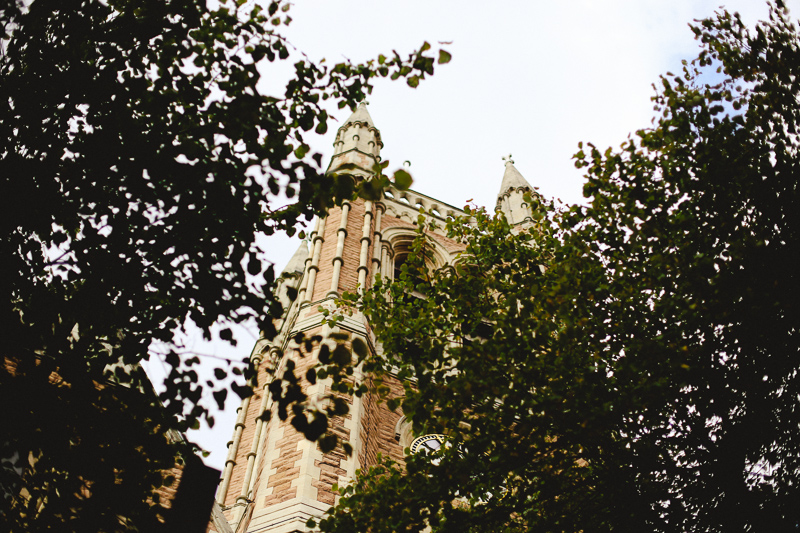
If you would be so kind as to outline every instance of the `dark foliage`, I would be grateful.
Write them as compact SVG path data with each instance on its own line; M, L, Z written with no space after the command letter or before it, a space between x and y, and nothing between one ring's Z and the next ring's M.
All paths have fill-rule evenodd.
M4 406L0 489L3 493L2 519L12 529L102 530L147 528L148 494L161 483L158 471L174 464L174 451L166 448L165 430L192 427L209 412L199 402L204 386L193 367L199 360L174 345L166 357L171 369L160 409L149 400L130 400L131 391L148 388L136 366L155 342L169 346L175 332L191 321L209 336L212 324L253 320L269 335L282 307L272 296L273 270L254 240L257 233L294 232L299 224L353 193L352 180L326 178L302 137L306 131L326 132L329 122L324 100L352 107L370 91L373 77L405 78L412 87L434 70L427 43L405 60L396 55L363 64L316 65L292 49L278 31L289 22L288 3L275 0L246 13L236 5L210 10L204 0L165 1L9 0L0 5L0 21L6 34L0 43L0 239L4 365L0 372L0 401ZM295 72L280 95L260 94L256 64L292 60ZM209 381L220 404L226 394ZM92 485L90 499L77 487ZM279 196L290 205L275 209Z

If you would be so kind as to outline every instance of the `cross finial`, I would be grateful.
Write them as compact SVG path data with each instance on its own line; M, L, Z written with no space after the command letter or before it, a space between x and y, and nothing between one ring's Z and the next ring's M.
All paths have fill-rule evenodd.
M502 160L505 161L506 164L510 163L513 164L514 162L510 153L507 157L503 157Z

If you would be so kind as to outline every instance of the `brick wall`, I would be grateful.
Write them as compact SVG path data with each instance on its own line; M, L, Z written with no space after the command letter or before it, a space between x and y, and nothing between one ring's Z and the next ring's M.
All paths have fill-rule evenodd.
M299 476L300 468L295 464L302 456L303 452L298 446L304 439L303 435L296 431L287 421L280 424L284 430L283 436L276 444L274 457L271 464L271 470L275 470L275 473L269 476L267 484L267 493L262 503L265 507L274 504L283 502L296 497L297 488L292 486L292 482Z
M360 428L362 447L359 453L359 462L362 469L377 464L377 455L387 456L401 464L405 463L403 449L395 438L395 429L402 414L399 409L395 411L389 410L384 403L379 403L377 397L373 392L363 396L364 405ZM393 378L386 378L385 383L389 388L391 397L401 397L403 393L403 384Z
M341 444L335 449L328 453L324 454L322 459L315 460L314 465L320 469L320 478L311 484L317 489L317 500L328 505L333 505L335 502L335 494L332 489L332 485L341 483L340 475L344 478L347 474L346 470L342 468L342 463L347 459ZM350 430L344 427L344 418L340 417L334 417L329 420L331 427L331 431L337 435L341 441L350 441ZM348 414L345 418L350 419L352 414ZM350 399L350 403L352 407L352 399ZM330 388L326 390L330 393Z

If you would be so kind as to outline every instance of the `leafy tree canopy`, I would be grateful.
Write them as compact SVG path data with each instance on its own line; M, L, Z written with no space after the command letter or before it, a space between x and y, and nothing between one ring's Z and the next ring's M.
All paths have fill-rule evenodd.
M373 324L383 351L359 357L375 378L392 374L405 382L405 395L397 400L418 434L443 433L448 439L435 457L414 455L402 467L386 460L341 490L341 499L319 526L326 532L465 531L784 531L797 529L800 473L800 359L799 355L800 167L797 125L800 121L800 35L781 4L774 3L768 21L747 29L737 15L724 12L691 25L702 49L678 74L662 76L654 100L657 116L651 128L639 130L615 150L582 145L574 160L586 173L586 205L560 209L531 194L532 226L525 231L510 227L501 215L467 207L468 220L451 220L445 230L467 248L455 266L427 272L422 253L411 254L398 280L379 284L360 301L353 295L344 303L357 306ZM425 230L420 230L416 251L425 251Z
M172 344L163 410L104 386L112 368L116 382L146 388L142 374L131 371L155 341L170 346L175 332L191 321L209 336L212 324L255 320L268 335L282 310L272 294L274 271L254 240L257 233L294 232L303 222L354 192L350 179L327 179L304 139L306 132L324 133L328 127L327 100L351 108L369 92L376 77L403 78L412 88L433 71L435 56L427 43L404 59L395 53L362 64L313 62L294 50L280 31L290 22L288 1L276 0L244 9L244 1L208 7L206 0L34 0L9 0L0 4L0 139L1 250L4 268L0 280L4 349L0 383L4 440L0 440L2 519L15 530L55 529L109 530L137 525L135 518L149 507L144 495L161 481L148 472L174 464L173 454L157 444L168 426L183 430L209 414L199 401L206 385L223 404L227 391L212 383L198 383L195 358ZM291 60L295 69L282 94L262 94L257 88L260 65ZM275 198L288 199L289 206L276 210ZM127 432L108 422L123 417ZM440 63L450 56L440 50Z

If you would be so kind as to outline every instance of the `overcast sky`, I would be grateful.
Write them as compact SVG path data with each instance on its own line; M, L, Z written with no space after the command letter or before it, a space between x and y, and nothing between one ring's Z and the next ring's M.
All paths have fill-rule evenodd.
M699 50L687 23L711 15L722 1L676 0L467 1L410 0L387 2L372 0L299 0L291 7L292 25L283 31L294 45L313 59L362 61L396 49L403 56L426 42L452 41L444 47L454 55L450 64L436 67L436 73L413 90L403 82L380 81L369 99L369 111L384 140L383 158L391 161L390 170L410 160L415 190L460 208L469 199L480 205L493 207L504 169L501 158L512 153L517 169L545 196L573 203L582 201L582 173L574 168L571 158L581 140L602 147L618 147L632 131L648 126L653 116L651 97L660 73L680 71L682 59L693 59ZM215 430L196 432L192 436L213 452L206 462L222 469L238 403L230 400L225 413L218 414ZM767 4L759 0L726 1L727 9L740 12L748 24L767 16ZM322 153L327 166L335 132L350 113L346 110L334 113L337 121L323 138L311 138L312 149ZM282 269L299 243L276 237L269 244L269 256ZM239 358L248 356L254 339L244 333L237 348L203 347L197 349ZM283 74L268 67L263 70L265 91ZM800 0L788 2L794 15L800 14Z

